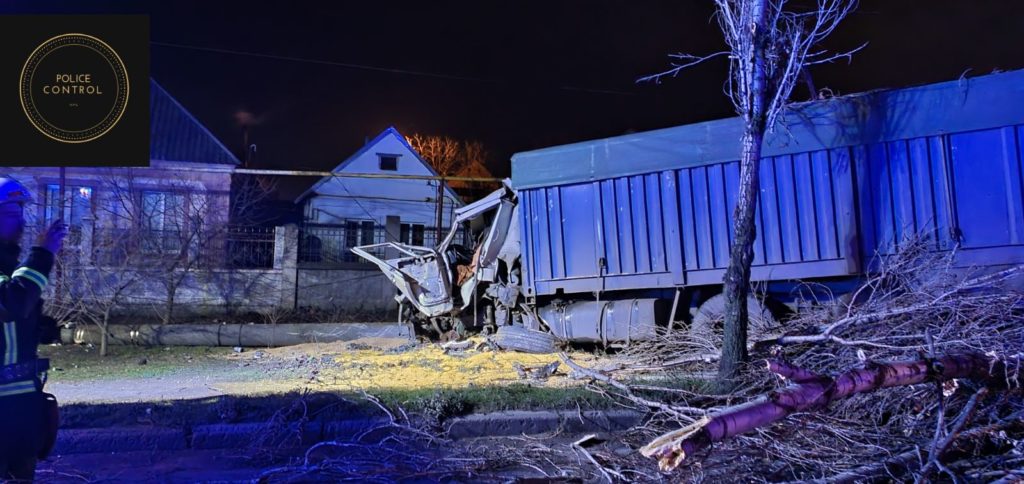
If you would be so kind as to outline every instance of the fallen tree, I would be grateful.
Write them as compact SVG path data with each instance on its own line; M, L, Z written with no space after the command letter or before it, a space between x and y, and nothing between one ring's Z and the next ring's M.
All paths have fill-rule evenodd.
M1020 358L1024 357L1024 296L1019 289L1024 265L988 273L956 265L956 251L934 252L927 237L902 241L899 251L871 263L874 272L854 292L841 297L830 293L827 286L805 283L792 292L803 308L748 346L751 355L766 364L752 364L745 368L740 386L728 395L708 393L704 381L712 376L721 351L713 338L696 337L690 332L669 329L654 340L626 348L614 364L586 368L565 360L574 376L592 381L591 388L624 404L651 410L650 421L629 436L664 469L675 469L670 479L799 481L836 479L842 483L866 473L890 479L931 480L940 472L955 480L1012 476L1024 463L1024 424L1017 423L1024 404L1018 383ZM700 452L714 443L715 452ZM635 454L653 467L655 461Z
M672 470L679 466L687 457L707 448L712 444L778 421L794 413L823 408L835 401L860 393L870 392L884 388L921 384L929 381L940 382L957 379L968 379L989 386L1004 387L1017 382L1019 365L1015 365L1011 373L1007 373L1007 365L1000 359L978 354L961 354L912 361L885 363L869 362L862 368L851 370L833 378L820 375L779 360L767 360L769 371L796 383L789 388L769 394L760 400L726 409L712 416L706 417L687 427L667 433L639 450L644 456L656 458L662 470Z

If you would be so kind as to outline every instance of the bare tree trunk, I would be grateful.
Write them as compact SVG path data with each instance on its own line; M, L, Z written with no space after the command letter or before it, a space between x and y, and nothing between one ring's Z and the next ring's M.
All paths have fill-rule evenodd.
M739 193L734 214L734 237L730 252L730 263L724 279L724 293L726 301L722 355L720 362L717 385L720 392L726 393L734 387L742 363L748 360L747 343L748 312L746 303L750 290L750 269L753 258L753 248L757 235L754 219L759 191L759 168L766 121L766 106L767 92L765 58L767 26L767 5L765 0L751 1L743 16L750 19L751 29L749 51L741 54L750 56L749 69L743 76L750 81L742 95L748 98L749 110L744 117L745 127L741 149Z
M107 356L108 341L109 335L109 330L110 308L107 308L104 312L103 319L103 323L101 327L100 356L103 357Z
M724 281L724 292L726 300L723 344L718 376L719 391L727 392L732 389L740 369L740 365L748 359L747 344L748 310L746 302L750 291L750 270L753 258L753 248L757 235L754 217L756 212L759 188L759 171L761 144L764 132L750 126L743 138L743 157L741 161L740 190L734 214L735 235L731 246L730 261Z
M853 395L890 387L913 385L928 381L944 381L957 378L965 378L993 386L1005 386L1008 379L1015 380L1019 375L1019 367L1009 368L1000 360L977 354L961 354L932 359L887 363L871 363L864 368L852 370L833 378L815 375L808 371L779 361L768 361L768 368L775 373L792 380L797 384L783 390L771 393L760 400L732 407L704 419L689 427L671 432L656 439L640 450L644 456L657 458L663 471L674 469L688 456L707 448L713 443L775 422L795 413L823 408L833 402Z

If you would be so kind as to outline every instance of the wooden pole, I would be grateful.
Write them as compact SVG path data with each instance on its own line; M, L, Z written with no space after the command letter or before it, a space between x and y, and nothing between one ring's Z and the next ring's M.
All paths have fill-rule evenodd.
M437 200L436 211L436 233L435 246L440 243L443 236L442 221L443 217L444 183L444 179L440 178L438 181Z
M59 170L58 203L59 210L58 213L58 218L63 221L65 220L65 213L66 167L61 166ZM63 251L63 246L58 254L54 254L57 263L55 268L54 283L54 300L59 304L62 300L62 293L60 284L62 275L62 260L60 256ZM42 227L41 230L47 230L49 227Z

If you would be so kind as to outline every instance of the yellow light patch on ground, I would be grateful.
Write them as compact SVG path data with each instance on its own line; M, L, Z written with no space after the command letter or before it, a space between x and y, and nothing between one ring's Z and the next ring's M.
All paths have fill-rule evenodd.
M174 398L202 398L220 395L255 396L303 391L353 393L365 392L390 397L394 401L419 398L436 390L462 391L485 408L539 408L571 403L566 395L590 394L579 381L567 378L569 370L562 364L554 376L542 381L520 379L513 366L538 367L559 360L557 354L538 355L504 351L475 351L484 338L474 338L473 349L446 355L439 344L423 344L407 348L408 341L396 339L366 339L349 342L309 344L277 348L248 348L238 353L229 348L112 346L110 356L100 358L94 348L80 345L46 346L40 348L41 356L52 358L49 388L63 402L159 401ZM592 368L598 364L598 357L584 352L572 352L572 359Z
M317 370L316 387L329 390L370 390L376 388L405 389L451 389L522 382L514 368L515 363L527 367L541 366L559 360L557 354L538 355L505 351L478 351L474 349L448 354L438 344L426 344L401 352L390 352L386 349L356 350L349 349L351 343L331 343L302 345L266 350L270 358L288 361L308 355L320 355L320 359L309 364L311 369ZM562 365L558 374L542 382L544 386L562 386L579 383L566 378L567 369ZM572 356L579 361L594 360L591 355L583 353ZM473 340L474 348L484 341L478 338Z

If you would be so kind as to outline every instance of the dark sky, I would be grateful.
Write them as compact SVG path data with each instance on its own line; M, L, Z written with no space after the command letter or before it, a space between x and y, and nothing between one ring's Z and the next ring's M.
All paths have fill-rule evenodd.
M252 114L251 142L258 144L258 168L330 169L390 124L404 133L439 134L482 141L489 149L492 172L507 177L512 152L729 116L733 111L721 90L727 72L724 59L703 64L661 84L635 84L637 78L666 68L669 52L710 53L722 47L709 0L645 1L527 1L253 2L192 1L142 2L110 1L0 1L7 11L26 13L146 13L152 17L152 75L230 147L241 152L243 134L235 115L243 111ZM967 70L972 75L1023 68L1024 2L1009 0L864 0L827 45L842 50L870 42L850 63L822 66L812 71L817 87L845 93L955 79ZM287 191L300 190L312 182L294 180Z

